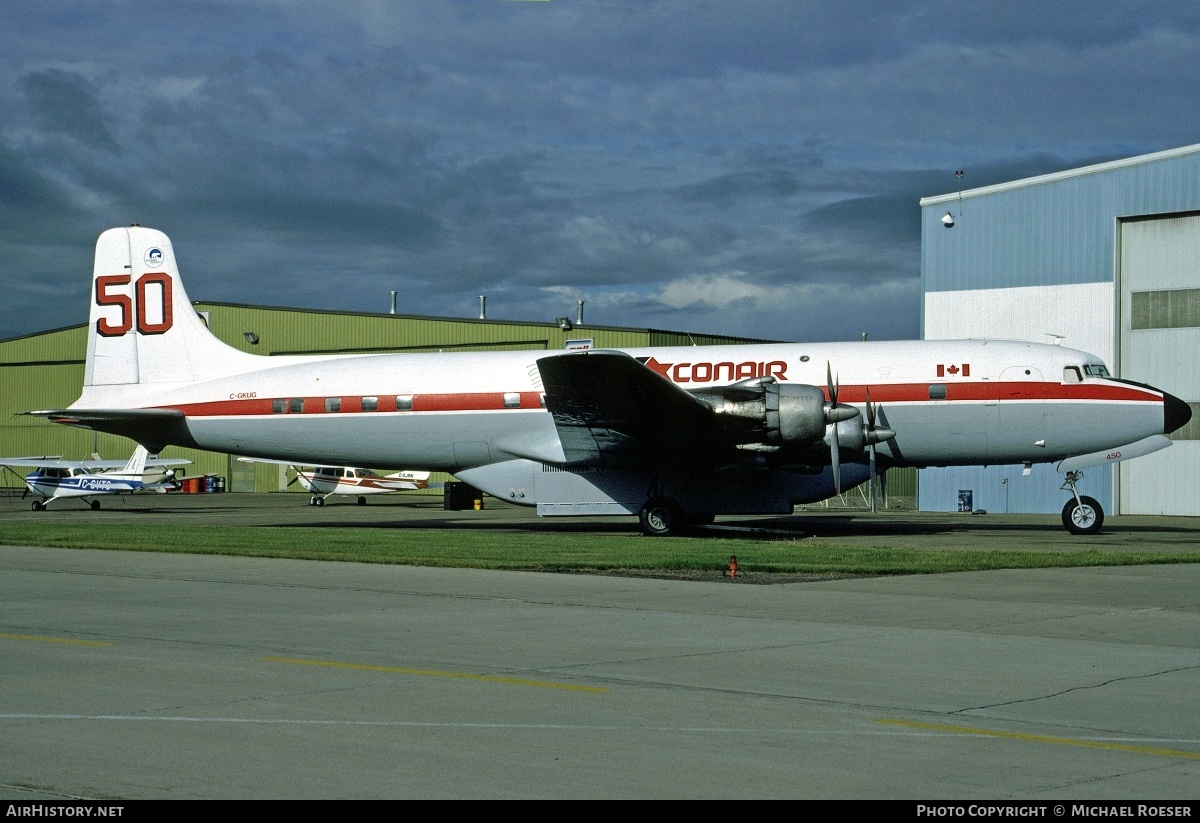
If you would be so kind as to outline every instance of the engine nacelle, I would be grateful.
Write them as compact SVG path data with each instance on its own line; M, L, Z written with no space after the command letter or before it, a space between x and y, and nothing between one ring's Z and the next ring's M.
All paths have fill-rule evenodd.
M823 390L815 386L802 384L782 384L770 377L759 377L739 382L724 388L695 392L696 396L706 402L720 418L735 445L742 450L768 452L806 447L821 440L825 435L830 416Z

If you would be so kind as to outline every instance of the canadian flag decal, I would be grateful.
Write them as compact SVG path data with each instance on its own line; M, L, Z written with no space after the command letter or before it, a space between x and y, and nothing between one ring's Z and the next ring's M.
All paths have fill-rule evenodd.
M937 364L937 377L944 377L948 374L952 376L970 377L970 364L965 363L960 365L951 365Z

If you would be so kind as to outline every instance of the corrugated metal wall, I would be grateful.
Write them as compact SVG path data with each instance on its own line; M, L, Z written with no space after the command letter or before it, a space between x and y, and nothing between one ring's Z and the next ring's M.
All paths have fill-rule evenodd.
M1195 363L1200 347L1200 309L1187 296L1200 286L1200 215L1122 221L1119 228L1119 277L1122 308L1120 371L1191 402L1200 399L1200 376ZM1200 516L1200 502L1195 491L1200 480L1200 440L1194 439L1195 427L1190 426L1173 436L1171 448L1119 465L1119 502L1120 512ZM1147 307L1161 304L1166 311L1145 311L1134 328L1133 296L1142 296ZM1171 300L1172 295L1182 295L1185 299Z
M1181 381L1150 366L1147 361L1123 356L1121 334L1129 325L1128 297L1122 312L1122 290L1117 287L1119 230L1130 218L1173 215L1200 210L1200 146L1189 147L970 191L922 199L922 243L923 331L925 338L992 337L1048 342L1060 334L1065 345L1100 355L1119 376L1169 389ZM936 511L956 511L958 490L983 490L982 509L1002 510L1001 493L1010 511L1056 513L1066 499L1061 477L1049 467L1035 467L1030 476L1012 475L1011 467L926 469L920 473L919 508ZM1115 501L1114 471L1100 468L1087 473L1079 491L1095 497L1112 513ZM1134 471L1122 484L1126 501L1140 483L1141 467L1151 468L1152 456L1129 462ZM1172 449L1175 459L1186 459L1177 476L1189 478L1198 471L1184 449ZM1175 286L1200 287L1191 273ZM1166 253L1176 260L1189 255L1182 248ZM1189 389L1178 394L1188 401L1200 397ZM947 229L941 219L950 211L954 226ZM1150 511L1137 504L1122 511Z

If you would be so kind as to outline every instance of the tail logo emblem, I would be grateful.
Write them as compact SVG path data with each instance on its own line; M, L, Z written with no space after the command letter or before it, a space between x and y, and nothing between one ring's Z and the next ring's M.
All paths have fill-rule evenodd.
M152 247L145 252L144 258L146 265L152 268L157 268L162 266L164 256L162 250L156 247Z

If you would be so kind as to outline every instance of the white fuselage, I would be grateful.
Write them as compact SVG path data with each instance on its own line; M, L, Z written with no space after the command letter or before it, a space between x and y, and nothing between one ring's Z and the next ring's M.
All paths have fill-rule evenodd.
M210 450L331 465L381 466L414 465L452 473L513 458L562 464L563 454L552 417L546 410L535 360L561 352L528 352L371 355L335 358L260 358L263 368L200 382L86 388L76 408L114 406L104 394L120 390L120 407L175 408L185 413L194 445ZM765 374L786 382L824 387L828 367L837 376L840 402L863 408L868 394L897 436L879 446L879 454L895 466L1045 462L1128 443L1163 430L1163 395L1151 389L1084 373L1102 365L1095 357L1066 348L1029 343L970 340L831 344L788 344L660 348L628 351L683 389L710 389Z

